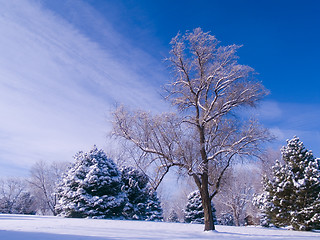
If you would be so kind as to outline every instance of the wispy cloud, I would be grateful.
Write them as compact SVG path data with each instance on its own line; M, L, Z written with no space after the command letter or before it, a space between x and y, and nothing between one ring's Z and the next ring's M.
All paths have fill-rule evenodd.
M129 105L142 108L154 109L163 107L156 88L147 80L151 78L158 80L163 77L159 67L151 67L147 70L148 74L143 73L142 65L147 66L152 62L153 66L159 64L147 53L130 45L108 24L97 17L97 22L102 28L104 24L107 30L103 35L108 36L104 43L109 42L109 46L102 45L81 31L77 27L35 1L9 1L1 0L0 23L0 106L1 113L0 122L0 172L9 175L21 168L21 174L34 162L40 159L51 161L56 160L71 160L72 155L77 151L94 144L105 145L105 135L108 129L108 111L115 102L122 102ZM96 14L93 9L89 9L87 14L93 22ZM79 11L84 11L84 5L75 5Z
M310 104L290 103L283 103L271 101L267 101L262 103L261 107L256 110L256 113L261 122L270 129L270 132L278 139L273 143L277 147L285 145L287 139L291 139L293 136L298 136L305 144L306 148L314 151L316 157L320 157L320 121L317 120L320 119L320 107L318 104L308 103Z
M107 19L82 0L74 1L18 0L14 1L0 0L0 165L0 175L25 175L31 164L40 159L49 161L58 160L70 160L77 150L88 149L94 144L107 148L106 134L110 127L108 112L115 103L123 103L132 107L161 111L167 108L158 95L159 86L167 78L162 63L118 32L112 20ZM308 148L320 156L320 117L319 106L311 104L280 103L273 101L265 101L255 114L278 138L277 145L285 145L285 139L298 135L305 143Z

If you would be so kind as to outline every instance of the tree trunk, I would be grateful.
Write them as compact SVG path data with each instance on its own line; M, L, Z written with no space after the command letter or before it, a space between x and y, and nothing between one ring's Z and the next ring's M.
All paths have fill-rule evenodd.
M238 214L237 207L236 205L232 204L231 206L232 210L235 223L235 226L240 226L240 214Z
M204 231L208 231L215 230L215 225L214 227L212 212L211 205L211 201L208 188L209 184L208 177L208 161L207 154L205 148L205 140L204 127L199 125L198 128L200 140L200 144L201 148L200 150L201 156L203 163L203 172L201 176L201 182L200 193L202 201L202 204L204 212L204 222L205 226Z
M204 213L204 225L205 223L204 231L210 231L215 230L215 227L213 222L213 218L211 206L211 201L209 196L208 187L207 185L203 185L201 190L200 191Z

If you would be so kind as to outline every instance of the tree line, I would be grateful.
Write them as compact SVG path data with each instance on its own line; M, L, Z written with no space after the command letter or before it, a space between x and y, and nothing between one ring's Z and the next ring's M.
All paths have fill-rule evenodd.
M29 179L10 178L0 180L0 213L56 215L67 217L113 218L122 219L195 223L204 224L204 211L200 192L196 190L184 196L180 194L180 199L163 199L162 204L150 183L149 178L145 173L131 166L123 166L119 167L100 149L94 148L88 152L80 152L76 154L74 163L60 162L55 162L49 165L42 161L35 163L30 171ZM307 150L299 138L293 137L281 150L281 158L276 159L273 152L269 152L260 166L256 164L246 164L246 168L251 168L250 173L241 166L234 166L225 174L225 178L222 182L221 191L217 196L215 202L211 202L212 215L214 224L242 226L240 225L260 224L264 226L289 227L295 230L311 230L320 228L319 212L320 208L320 159L315 158L311 151ZM195 187L187 183L187 189ZM163 208L168 211L163 217Z
M1 181L0 191L0 213L34 214L53 215L58 215L66 217L78 217L82 218L86 217L97 218L118 218L134 220L148 220L153 221L162 220L162 209L156 192L151 187L147 176L138 170L131 167L123 166L119 169L113 161L107 157L103 150L94 148L88 152L80 152L75 155L73 164L67 163L53 163L49 166L44 162L37 162L32 168L30 172L30 178L26 179L13 179L11 178Z

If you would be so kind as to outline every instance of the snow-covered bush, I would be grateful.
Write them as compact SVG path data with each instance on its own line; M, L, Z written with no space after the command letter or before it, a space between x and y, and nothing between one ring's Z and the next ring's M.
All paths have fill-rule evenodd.
M190 223L203 224L204 222L204 213L202 205L202 201L201 199L200 192L198 190L191 192L188 196L188 201L184 211L185 213L185 217L184 219L186 223ZM215 215L216 210L213 204L211 203L212 214L214 223L216 224L216 213Z
M228 212L224 213L223 212L217 220L218 224L221 225L233 226L235 225L234 220L233 214Z
M153 192L149 184L149 180L147 176L138 170L131 167L121 167L122 184L122 190L127 196L127 201L125 206L123 210L123 215L126 219L139 220L149 220L153 221L162 220L162 210L158 199L156 193Z
M277 161L273 168L273 179L264 178L264 192L255 198L256 205L258 205L262 211L263 216L262 221L264 225L272 224L278 227L289 226L296 230L303 230L320 229L320 172L319 159L315 159L311 151L306 150L302 142L296 136L292 140L287 140L287 145L281 149L283 164Z
M112 218L121 216L123 208L125 204L126 196L121 190L122 183L121 180L121 174L114 162L106 156L106 154L95 146L90 152L79 152L75 157L75 162L58 185L57 191L58 203L56 206L57 214L67 217L77 217L82 218L86 217L101 218Z
M36 201L34 196L32 196L30 192L25 192L21 194L21 195L17 200L17 201L15 204L15 209L14 213L19 214L25 214L32 215L36 214Z

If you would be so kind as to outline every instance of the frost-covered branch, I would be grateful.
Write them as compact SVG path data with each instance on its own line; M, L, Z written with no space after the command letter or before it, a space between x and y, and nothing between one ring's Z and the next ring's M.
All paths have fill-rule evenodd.
M255 155L259 152L261 143L270 139L269 133L253 121L246 122L232 119L235 110L241 107L254 107L258 101L268 93L261 83L253 80L253 69L237 62L238 57L236 53L239 46L235 45L225 46L220 46L216 38L209 33L198 28L183 35L179 34L172 39L170 55L167 59L174 75L173 81L165 87L168 93L167 99L178 109L173 113L166 113L155 115L141 111L127 111L122 106L113 113L113 134L132 143L137 150L143 152L147 160L155 166L156 177L160 182L172 167L178 167L181 173L191 176L199 189L203 202L205 217L205 230L210 230L214 228L210 213L210 201L218 192L224 175L235 159L244 155ZM214 191L209 195L209 187L214 187Z

